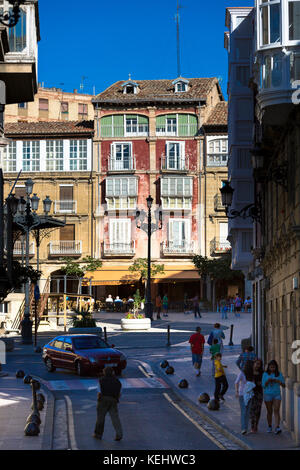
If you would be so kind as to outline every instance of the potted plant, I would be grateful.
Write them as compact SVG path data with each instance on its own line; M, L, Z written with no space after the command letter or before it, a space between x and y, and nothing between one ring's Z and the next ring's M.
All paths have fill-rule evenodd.
M145 315L141 312L142 306L145 302L141 296L138 288L133 297L134 301L133 312L127 313L125 318L121 319L121 326L123 330L146 330L151 328L151 321L149 318L145 318Z
M95 334L102 335L102 327L97 327L95 319L92 318L92 314L89 312L79 311L79 309L73 309L74 313L77 314L72 317L72 321L73 327L69 328L68 332L71 334Z

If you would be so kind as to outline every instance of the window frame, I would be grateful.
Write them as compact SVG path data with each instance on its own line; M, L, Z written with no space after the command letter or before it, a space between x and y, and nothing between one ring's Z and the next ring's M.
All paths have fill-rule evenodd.
M122 141L124 142L113 142L111 145L111 157L115 164L116 165L115 170L128 170L133 169L133 147L132 142L126 142ZM126 146L128 146L129 150L128 155L128 166L126 169L124 163L127 160L124 160L124 149L122 149ZM117 159L117 146L121 146L121 154L122 158L118 160ZM120 163L120 168L116 168L118 167L117 162Z
M41 170L41 165L40 150L41 146L40 144L40 140L30 140L26 141L23 141L22 162L22 168L23 172L40 172ZM31 158L23 158L27 155L31 156L29 157Z
M3 154L2 152L3 158L2 156L3 171L6 172L17 172L17 142L15 141L11 141L4 149Z
M223 166L227 167L229 154L228 153L228 136L211 136L207 138L206 166L209 167L223 167ZM220 159L219 163L215 161L212 163L208 162L210 157L220 157ZM220 141L220 150L216 149L216 143ZM226 142L226 151L223 151L223 142ZM212 152L210 148L211 144L213 144L213 150ZM223 156L227 156L226 161L225 163Z
M266 1L260 0L260 4L259 6L258 13L259 17L258 18L260 27L259 42L259 47L263 49L273 47L278 47L282 42L283 37L282 24L282 17L281 0L270 0ZM271 7L274 7L275 5L279 6L279 40L271 43ZM267 41L269 42L264 43L264 21L263 16L266 11L267 13L267 20L268 24L267 31L268 36Z
M69 161L70 171L87 171L88 169L88 140L86 139L70 139L70 146ZM75 146L76 148L77 153L77 157L76 159L73 155L75 151ZM86 156L82 157L84 151L85 151L85 155ZM85 147L85 149L83 148L79 148L81 147ZM76 162L76 165L74 165L74 162ZM84 168L81 167L84 166ZM76 142L76 147L75 145Z
M55 171L64 171L64 143L63 139L53 140L48 140L47 138L46 143L46 153L45 162L46 170L44 170L48 172ZM51 151L49 148L52 144L53 146L53 151L52 149L53 154L54 154L52 158L48 157ZM54 167L50 169L50 163L52 163ZM59 153L60 154L60 158L58 158ZM60 147L59 149L57 148Z

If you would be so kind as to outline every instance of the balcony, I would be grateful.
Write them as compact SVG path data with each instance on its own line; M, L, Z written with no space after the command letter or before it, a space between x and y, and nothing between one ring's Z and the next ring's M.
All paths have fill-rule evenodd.
M23 253L24 258L26 254L26 244L24 240L23 249L22 251L22 242L19 240L18 240L14 243L13 256L17 257L21 257ZM34 242L30 242L29 245L29 256L33 256L35 253L35 247Z
M69 241L54 241L49 243L49 255L52 256L80 256L82 253L82 241L72 241L67 240Z
M172 157L163 155L161 159L161 168L162 172L176 172L174 173L183 172L188 172L189 168L189 159L187 156L179 157Z
M114 257L112 256L121 257L129 257L134 256L135 252L135 241L132 241L128 243L116 243L104 242L103 245L103 252L104 256L105 256Z
M117 160L114 156L110 156L108 162L108 171L111 172L115 172L120 173L118 172L130 173L135 171L136 167L136 162L135 157L129 157L129 159Z
M227 253L231 251L231 245L229 241L223 238L219 238L215 237L210 243L210 253L211 255L216 254L220 254Z
M225 211L225 209L222 203L222 200L221 195L217 194L214 197L214 208L215 212L221 211Z
M76 214L77 212L77 201L71 200L59 200L54 202L54 212L55 214L60 213Z
M156 127L156 135L159 136L168 136L189 137L193 137L197 135L198 131L197 124L182 124L178 125L174 124L170 124L170 125Z
M164 256L193 256L194 254L194 241L183 241L179 243L177 242L169 241L165 241L163 242L162 243L162 251Z
M207 164L205 165L212 167L219 167L224 166L222 167L227 167L228 161L228 154L208 154L207 157Z

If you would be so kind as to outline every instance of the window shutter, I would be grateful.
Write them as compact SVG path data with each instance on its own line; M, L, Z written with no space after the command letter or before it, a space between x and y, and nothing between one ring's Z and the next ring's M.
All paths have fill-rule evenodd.
M162 128L160 127L165 127L166 119L166 115L159 115L161 116L157 116L156 121L156 127Z
M188 124L189 120L188 119L189 115L187 114L179 114L178 117L178 136L187 136L189 135L188 128L189 128Z
M195 115L191 115L190 113L189 118L189 136L193 136L197 134L197 117Z
M60 228L60 240L63 241L74 241L75 239L75 225L73 224L68 224L70 225L65 225L65 226Z
M104 137L111 137L112 135L112 116L106 116L101 118L101 136Z
M73 199L73 186L60 186L60 200L67 200L72 201Z
M122 115L114 115L113 118L114 136L115 137L123 137L124 135L124 116Z
M171 115L167 115L165 116L169 119L176 119L176 114L169 114Z
M24 185L24 187L18 186L16 188L15 186L14 193L16 198L20 198L21 197L25 198L26 201L26 189Z
M142 125L147 125L148 123L148 118L145 116L138 115L138 123Z
M173 220L170 220L169 223L169 241L173 241Z

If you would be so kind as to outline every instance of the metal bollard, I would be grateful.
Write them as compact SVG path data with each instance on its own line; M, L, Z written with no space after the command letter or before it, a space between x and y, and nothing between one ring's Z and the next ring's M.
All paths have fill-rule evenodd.
M104 339L106 343L107 341L107 330L105 326L104 328Z
M171 346L170 337L170 325L168 325L167 341L167 345L166 345L167 347Z
M229 346L233 346L234 344L232 340L233 334L233 330L234 326L232 323L231 327L230 336Z
M40 428L39 427L41 423L40 416L38 409L38 407L36 391L40 389L40 383L37 381L32 379L31 381L32 393L33 401L32 406L33 412L28 416L24 432L26 436L38 436L40 432Z

